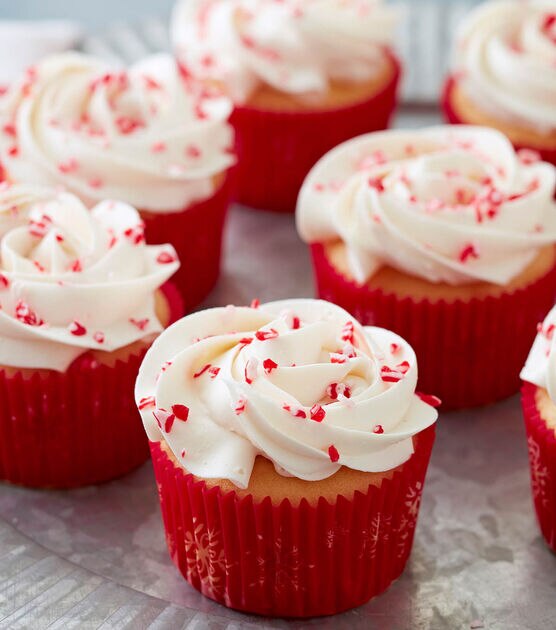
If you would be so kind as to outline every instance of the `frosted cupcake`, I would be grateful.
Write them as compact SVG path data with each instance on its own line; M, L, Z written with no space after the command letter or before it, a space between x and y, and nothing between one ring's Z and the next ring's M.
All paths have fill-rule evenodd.
M482 3L469 14L460 27L453 57L452 74L447 82L442 102L448 119L452 123L487 125L498 129L507 135L516 147L537 151L544 160L556 164L556 2L552 0L498 0Z
M149 437L170 555L186 579L203 594L227 606L264 615L302 617L335 613L361 604L386 589L402 571L410 553L426 469L433 444L437 398L415 393L417 366L414 352L404 340L387 330L361 327L347 312L332 304L313 300L290 300L254 307L226 307L200 312L182 319L162 334L145 357L136 385L136 399Z
M145 246L142 221L136 210L126 204L106 201L89 210L73 195L27 186L3 184L0 195L0 480L36 487L69 487L109 480L130 471L148 458L148 446L133 408L133 383L145 351L162 328L181 315L180 301L165 283L180 266L172 246Z
M229 169L235 160L230 150L233 143L233 131L226 121L232 106L227 99L214 96L204 87L182 76L171 56L159 55L148 58L125 71L93 58L73 52L48 58L29 72L0 100L0 154L6 178L11 181L64 187L91 205L107 198L120 199L139 209L150 243L174 243L182 262L176 281L182 290L188 309L192 308L207 295L218 277L223 227L230 193Z
M322 159L309 174L300 194L297 219L300 235L311 247L319 296L340 304L365 324L388 326L410 341L422 363L421 388L434 388L448 408L486 404L514 393L519 387L519 373L531 343L535 325L554 302L556 273L556 209L553 199L556 177L553 165L520 159L507 139L494 129L450 126L413 131L394 131L366 135L339 146Z
M220 0L181 0L176 5L171 22L171 34L177 58L185 71L224 87L233 99L236 106L232 119L237 135L240 158L239 173L239 201L253 207L293 213L297 195L303 179L318 158L340 142L365 132L386 128L395 105L400 65L391 48L400 12L378 0Z
M521 375L524 382L522 390L522 402L528 440L531 475L531 484L535 508L542 533L549 547L556 552L556 353L555 345L556 306L547 316L543 323L538 325L538 334Z

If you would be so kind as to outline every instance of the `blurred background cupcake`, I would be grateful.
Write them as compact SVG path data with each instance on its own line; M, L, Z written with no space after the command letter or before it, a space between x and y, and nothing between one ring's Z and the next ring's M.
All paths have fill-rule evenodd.
M120 202L104 201L89 211L76 196L45 189L4 183L0 191L0 242L2 255L0 267L0 480L36 487L69 487L109 480L132 470L148 457L148 446L133 405L133 385L140 362L153 339L167 325L183 314L178 293L165 283L180 266L172 246L145 246L141 218L135 209Z
M181 74L171 56L161 54L149 57L126 70L92 57L72 52L50 57L27 71L0 100L0 153L5 178L12 182L29 182L66 188L90 205L107 198L120 199L137 207L145 224L147 240L153 243L172 242L183 264L175 279L189 310L197 305L214 286L219 272L223 229L230 195L231 176L230 167L234 164L232 128L225 122L232 108L229 101Z
M451 122L493 126L506 134L516 147L530 149L539 153L543 159L556 165L556 2L552 0L491 0L480 5L469 14L460 26L453 55L452 73L447 82L443 97L443 105L447 119Z
M553 200L556 172L552 165L520 158L508 140L496 130L481 127L449 126L413 131L392 131L369 134L342 144L318 162L305 181L299 198L297 220L300 236L311 245L318 295L344 307L363 323L389 327L410 341L421 363L420 388L433 388L448 408L469 407L492 402L519 390L519 374L533 338L535 326L554 302L556 273L556 208Z
M161 335L144 359L136 385L136 399L149 437L170 555L186 579L205 595L229 607L265 615L295 617L331 614L359 605L386 589L400 575L410 554L426 469L433 443L437 398L415 394L418 369L414 352L404 340L387 330L361 327L343 308L317 300L288 300L250 308L229 307L207 310L184 318Z
M176 5L171 22L171 35L176 55L185 72L213 82L226 90L234 100L235 109L231 120L236 130L239 156L238 200L248 206L293 213L298 191L305 175L318 158L341 141L368 131L386 128L395 105L401 66L393 51L394 32L400 16L399 10L379 0L363 0L343 2L324 0L224 0L215 3L210 0L182 0Z
M530 464L532 493L535 507L542 534L550 548L556 552L556 354L555 346L556 307L549 312L543 323L539 324L537 336L521 375L524 382L522 393L522 403L527 433Z

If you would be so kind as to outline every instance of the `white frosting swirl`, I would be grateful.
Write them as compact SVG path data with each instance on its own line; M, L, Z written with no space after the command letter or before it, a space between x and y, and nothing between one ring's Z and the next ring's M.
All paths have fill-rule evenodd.
M556 305L548 314L543 323L538 325L538 333L524 367L521 372L520 376L522 380L529 382L547 390L552 401L556 404Z
M412 437L435 422L438 413L414 393L417 380L416 356L410 346L395 334L380 328L363 328L341 307L318 300L293 300L270 303L257 308L218 308L190 315L166 330L153 345L143 362L136 385L136 399L150 440L166 440L176 457L190 473L203 478L227 478L241 488L247 487L257 453L271 460L280 474L314 481L332 476L342 465L362 471L387 471L406 461L413 452Z
M532 261L543 246L556 242L556 206L553 200L556 178L554 166L540 162L531 150L516 153L507 138L495 130L479 127L447 126L414 131L390 131L365 135L342 144L320 160L307 177L300 193L297 211L297 225L302 238L309 243L321 243L340 239L346 246L351 273L358 282L364 283L383 265L432 282L444 282L456 285L477 281L506 285Z
M223 82L236 102L245 102L258 85L263 83L285 92L295 94L320 93L326 91L330 80L357 82L369 80L376 74L384 59L384 49L391 44L399 16L399 10L383 4L381 0L241 0L180 0L175 7L171 23L171 35L178 59L195 75Z
M50 190L17 185L3 185L0 194L0 365L24 368L45 368L64 371L76 357L89 349L112 351L159 332L162 328L154 312L154 293L180 267L175 251L170 245L148 246L144 242L142 222L137 211L126 204L110 201L102 202L89 211L78 198L68 193L54 193Z
M95 58L72 52L50 57L28 72L0 101L0 146L2 162L9 180L52 186L60 184L89 203L108 198L120 199L140 209L162 212L180 211L192 203L209 197L215 190L215 177L233 164L233 133L226 121L232 105L227 98L209 96L206 88L182 76L172 58L162 54L149 57L125 71L108 65Z
M546 131L556 130L556 0L497 0L483 3L472 11L463 22L459 30L454 58L454 69L461 77L466 94L481 106L494 114L518 120L530 127Z

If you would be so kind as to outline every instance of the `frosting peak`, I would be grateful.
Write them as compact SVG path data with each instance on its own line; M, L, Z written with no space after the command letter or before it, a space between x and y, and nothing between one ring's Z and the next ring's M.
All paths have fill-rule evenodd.
M113 67L95 58L72 52L49 57L32 69L0 99L0 152L7 179L14 181L29 181L48 186L62 185L91 204L106 198L121 199L140 209L155 211L177 211L196 201L209 197L215 189L214 178L235 162L230 150L233 143L232 129L225 121L231 112L231 102L181 74L171 56L161 54L150 57L127 69Z
M412 437L435 421L438 413L415 394L417 367L414 351L402 338L381 328L362 328L346 311L330 303L314 300L292 300L266 304L256 308L218 308L188 316L167 329L154 344L143 361L136 387L136 399L150 440L165 440L181 463L192 474L205 478L226 478L243 488L247 487L256 455L261 454L273 461L278 473L314 481L333 475L342 465L365 471L386 471L406 461L413 452Z
M454 58L454 69L461 78L467 95L492 113L516 120L528 126L546 131L556 130L556 2L552 0L494 0L479 4L464 20L459 30Z
M170 245L147 246L144 241L142 222L136 209L120 202L104 201L89 211L74 195L19 185L2 185L0 196L0 365L24 368L45 368L63 371L79 355L89 349L112 351L159 332L162 328L154 313L154 293L180 266L175 252Z
M499 132L487 128L458 126L409 131L390 131L365 135L342 144L319 161L308 175L300 193L297 212L297 225L302 238L310 243L340 240L345 244L352 275L363 284L382 266L386 265L433 282L445 282L456 285L480 280L505 286L531 262L543 246L556 242L556 205L553 199L556 181L556 170L531 151L515 152L509 141Z
M245 102L261 82L292 95L326 91L330 80L351 81L365 81L372 78L384 57L384 47L391 45L399 14L398 10L384 4L380 0L237 0L182 0L177 3L171 22L171 35L178 57L182 63L196 75L224 83L236 101Z

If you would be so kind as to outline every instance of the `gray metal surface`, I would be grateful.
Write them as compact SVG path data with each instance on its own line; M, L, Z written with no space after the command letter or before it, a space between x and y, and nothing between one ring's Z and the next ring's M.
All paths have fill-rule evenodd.
M166 549L152 469L148 463L131 475L109 484L67 492L33 491L0 484L0 628L119 628L154 628L223 629L307 627L382 630L477 628L504 630L542 630L556 627L556 557L543 544L535 522L530 493L526 443L517 396L487 409L443 415L438 424L438 436L427 480L413 553L405 574L382 596L359 609L332 618L293 623L250 617L226 609L202 597L183 580L171 562ZM292 218L234 208L229 225L227 255L222 280L206 305L249 302L255 295L262 300L313 295L308 251L296 236ZM407 127L437 121L435 113L406 113L397 121Z

